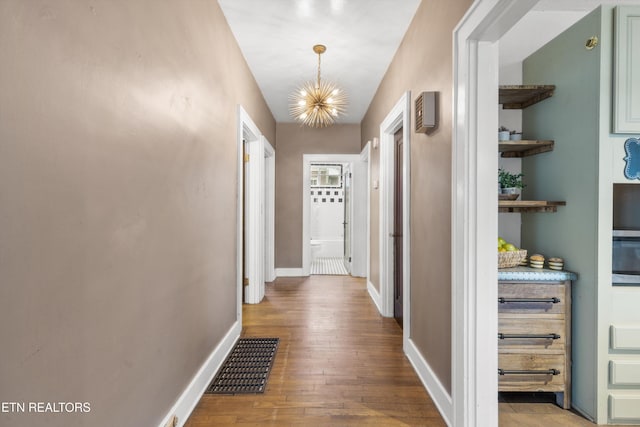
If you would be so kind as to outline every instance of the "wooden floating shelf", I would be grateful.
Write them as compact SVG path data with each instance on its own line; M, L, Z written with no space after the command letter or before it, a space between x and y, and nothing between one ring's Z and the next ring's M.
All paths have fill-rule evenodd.
M499 141L499 150L502 154L502 158L519 158L552 151L554 147L554 141L550 140L511 140L507 141Z
M502 109L522 109L537 103L552 96L555 89L555 85L501 85L499 88L499 103L502 104Z
M501 213L545 212L557 212L557 206L565 206L567 202L561 201L537 201L517 200L513 201L505 200L500 200L498 203L498 211Z

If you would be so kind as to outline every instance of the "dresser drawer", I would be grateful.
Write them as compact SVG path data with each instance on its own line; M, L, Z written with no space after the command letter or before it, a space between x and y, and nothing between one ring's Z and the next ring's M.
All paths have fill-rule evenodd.
M565 347L566 337L565 322L561 319L537 318L528 318L520 317L516 318L504 317L500 317L498 328L498 345L500 350L520 349L529 351L544 350L552 351L555 350L562 352Z
M498 367L505 375L499 374L499 391L564 391L565 387L565 355L555 354L509 353L499 355Z
M504 313L545 314L564 315L566 308L565 285L561 284L519 283L498 283L498 313Z

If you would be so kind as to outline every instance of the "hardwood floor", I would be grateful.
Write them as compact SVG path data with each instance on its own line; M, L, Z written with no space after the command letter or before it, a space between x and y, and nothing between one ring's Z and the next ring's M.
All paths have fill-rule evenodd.
M443 420L402 351L402 331L394 319L381 317L367 293L365 281L347 276L312 276L308 278L281 278L266 287L266 298L261 304L243 306L243 336L280 337L280 343L265 393L230 396L205 394L186 423L186 427L223 426L262 426L266 425L289 426L352 426L365 425L388 426L446 426ZM550 403L516 393L500 394L500 427L543 426L595 426L583 418Z
M581 416L571 411L562 409L554 403L554 395L550 393L499 393L499 418L500 426L513 427L553 427L557 426L568 427L595 427L595 425Z
M312 276L308 278L282 278L267 286L265 301L257 305L245 305L243 309L243 336L280 337L280 343L272 371L264 394L227 396L221 395L204 395L186 424L191 427L235 425L248 426L279 425L349 426L364 425L395 426L406 425L445 426L444 421L402 351L402 331L393 318L381 318L369 297L364 280L343 276Z

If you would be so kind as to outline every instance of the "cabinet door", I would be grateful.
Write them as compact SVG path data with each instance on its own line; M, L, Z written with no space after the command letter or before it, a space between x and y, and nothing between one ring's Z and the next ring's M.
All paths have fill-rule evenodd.
M640 6L617 6L615 14L615 51L614 74L615 81L613 115L614 113L613 128L613 133L640 133L640 71L640 24Z

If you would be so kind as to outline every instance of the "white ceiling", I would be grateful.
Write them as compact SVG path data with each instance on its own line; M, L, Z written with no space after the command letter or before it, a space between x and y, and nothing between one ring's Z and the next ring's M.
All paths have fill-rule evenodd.
M289 95L304 82L315 79L317 68L317 55L311 50L314 44L325 44L328 50L322 56L322 78L333 81L345 90L349 103L346 115L337 121L343 123L360 123L418 7L420 0L218 0L232 31L257 82L277 122L293 122L288 113Z
M500 63L501 67L521 62L530 55L560 34L576 22L600 5L640 5L640 0L540 0L529 13L528 13L500 39Z
M289 96L301 83L316 78L317 55L312 52L312 45L325 44L328 50L322 57L322 77L338 83L346 92L349 99L347 114L337 121L341 123L360 123L419 5L421 0L218 0L232 31L255 78L277 122L292 122L288 112ZM640 0L541 0L500 41L500 65L519 63L600 4L639 4Z

